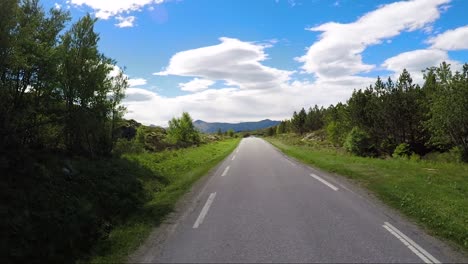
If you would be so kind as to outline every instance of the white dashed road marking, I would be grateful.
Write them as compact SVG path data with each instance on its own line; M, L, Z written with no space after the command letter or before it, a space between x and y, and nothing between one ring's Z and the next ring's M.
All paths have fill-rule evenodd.
M340 190L337 187L330 183L318 176L314 174L310 174L310 176L311 176L324 184L335 191Z
M216 195L216 191L215 193L211 193L207 201L201 211L200 214L195 222L193 226L193 228L198 228L200 224L202 224L203 221L214 199Z

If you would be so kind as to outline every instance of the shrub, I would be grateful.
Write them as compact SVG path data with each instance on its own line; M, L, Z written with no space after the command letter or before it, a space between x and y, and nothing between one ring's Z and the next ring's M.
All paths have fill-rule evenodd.
M174 118L169 121L169 128L167 129L167 133L169 142L178 146L179 147L185 147L193 145L199 145L200 141L200 133L196 129L193 124L192 118L190 116L187 112L183 112L181 118Z
M347 125L342 122L331 121L326 127L326 134L329 141L336 146L343 146L346 139L346 137L349 133L350 129Z
M354 127L348 134L344 143L344 146L346 150L356 155L361 156L368 156L372 154L372 145L370 140L370 136L364 131L358 127Z
M442 153L438 152L431 152L424 156L424 159L427 160L438 162L458 163L463 162L463 152L462 148L458 147L454 147L447 152Z
M392 156L395 158L409 158L412 154L412 152L410 148L409 144L405 143L400 143L395 149Z
M415 153L412 153L410 157L410 160L413 161L419 161L421 160L421 156Z
M0 169L3 177L0 183L2 190L0 197L2 204L2 221L0 225L2 232L2 251L1 259L7 263L24 263L28 262L47 263L75 263L76 259L89 253L95 242L106 238L113 227L123 222L138 210L142 209L144 203L148 198L137 175L147 175L155 177L152 172L133 162L123 159L105 159L93 160L82 158L75 158L71 160L65 160L59 155L54 156L41 154L34 156L21 156L25 160L29 161L21 166L17 166L22 160L13 161L18 163L7 171Z
M113 154L117 156L119 156L125 153L141 153L145 150L143 144L138 141L134 139L132 140L128 140L125 138L119 138L116 142L113 149Z

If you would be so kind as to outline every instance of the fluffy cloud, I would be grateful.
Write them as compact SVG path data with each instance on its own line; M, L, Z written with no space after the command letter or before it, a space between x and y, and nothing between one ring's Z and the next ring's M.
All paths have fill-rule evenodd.
M135 119L146 124L154 124L167 126L167 121L175 115L179 115L184 111L188 111L194 119L200 119L213 122L218 121L230 122L255 121L266 118L278 120L290 118L292 112L303 107L308 107L316 104L326 106L341 101L345 101L351 94L353 89L365 87L374 82L375 78L356 77L352 76L336 80L320 80L316 82L307 82L295 81L289 84L283 84L270 89L244 89L236 88L208 89L200 92L169 98L144 89L134 88L129 88L126 93L126 97L123 103L128 109L126 117Z
M320 78L336 78L342 76L347 76L369 71L374 69L375 65L364 64L361 54L367 46L378 44L384 40L395 36L399 34L403 31L412 31L424 28L439 18L441 10L443 4L450 2L450 0L415 0L411 1L402 1L384 5L373 11L366 14L353 23L344 24L333 22L323 24L309 29L312 31L321 32L319 40L312 45L304 56L297 59L304 63L302 68L307 72L316 74Z
M128 79L128 81L129 87L133 87L145 85L147 84L147 80L143 78L132 78Z
M87 6L93 9L96 13L96 17L103 19L108 19L113 16L128 12L133 11L141 10L144 6L154 4L161 4L166 0L69 0L70 4L78 6Z
M165 69L153 74L159 76L182 76L195 78L186 83L178 83L181 89L193 93L174 97L166 97L154 92L137 88L129 88L123 104L128 108L127 118L133 118L146 124L154 124L166 126L169 119L183 111L188 111L194 119L202 119L208 121L224 121L228 122L251 121L267 118L279 120L290 117L293 111L316 104L326 106L348 99L354 89L363 88L374 82L375 78L361 77L356 74L373 70L376 66L365 64L362 60L361 53L369 46L386 41L402 32L427 29L439 16L444 5L451 0L413 0L384 5L349 24L327 23L310 29L321 32L319 40L312 45L304 56L297 60L303 62L302 69L306 72L315 74L317 78L312 82L306 81L290 80L293 72L266 66L262 63L269 58L265 50L275 43L262 44L230 38L220 38L220 44L179 52L173 55ZM385 61L381 66L397 74L404 68L408 69L417 83L423 79L421 70L427 67L437 65L443 61L458 65L456 61L450 61L447 51L439 48L429 48L402 53ZM209 88L217 81L223 81L227 87L219 89Z
M179 83L180 90L192 92L196 92L208 89L208 88L216 82L213 81L204 79L194 78L194 79L186 83Z
M292 72L269 67L263 65L260 63L268 58L264 50L272 44L266 45L240 41L234 38L220 38L221 43L217 45L184 51L175 54L170 60L168 67L163 71L154 74L159 76L173 75L195 77L212 80L223 80L230 86L236 86L242 89L268 89L279 85L288 81Z
M430 39L428 41L429 44L432 44L432 48L440 49L445 50L461 50L468 49L468 25L461 27L451 30L449 30Z
M393 57L386 59L382 66L391 71L395 73L395 78L399 75L403 69L407 69L411 73L413 80L413 82L421 84L423 83L423 75L422 71L428 67L434 66L438 66L444 61L451 64L453 70L457 70L461 69L461 64L456 61L450 60L448 53L446 51L434 49L422 49L401 53Z
M422 83L423 78L422 74L422 70L428 67L435 66L439 64L443 61L447 61L449 57L448 56L447 52L441 50L421 49L422 50L417 50L401 53L384 61L382 66L396 74L395 77L404 69L407 69L412 75L413 81L417 83Z
M126 16L128 17L117 16L116 19L120 22L115 24L119 28L132 27L134 26L135 18L136 20L135 16Z

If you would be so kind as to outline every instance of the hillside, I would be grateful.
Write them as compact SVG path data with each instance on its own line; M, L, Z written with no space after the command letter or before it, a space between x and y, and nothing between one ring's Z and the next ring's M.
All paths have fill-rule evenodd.
M200 120L195 120L194 124L196 128L205 133L214 133L221 129L222 133L232 128L236 132L245 131L249 131L261 129L270 127L275 126L281 122L277 121L266 119L261 121L253 122L229 123L223 123L217 122L211 123Z

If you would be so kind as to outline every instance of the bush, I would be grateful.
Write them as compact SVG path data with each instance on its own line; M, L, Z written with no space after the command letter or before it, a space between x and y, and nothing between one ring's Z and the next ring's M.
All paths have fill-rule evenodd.
M199 145L200 141L200 134L194 126L192 119L187 112L183 112L181 118L174 118L169 121L169 128L167 129L167 133L169 142L178 146L179 147L187 147L193 145Z
M408 158L413 154L410 148L409 144L405 143L400 143L395 149L392 156L395 158Z
M148 198L145 194L137 175L152 175L152 172L133 162L123 159L108 159L102 158L95 160L80 158L65 160L59 155L52 156L41 153L36 156L25 156L21 158L28 161L24 166L13 166L5 171L0 170L3 176L0 185L2 191L0 197L2 204L2 221L0 225L2 232L2 261L9 263L41 262L48 263L74 263L76 259L87 254L96 242L107 237L112 228L128 219L133 213L140 209ZM13 162L23 163L21 159Z
M144 147L141 143L134 139L132 140L128 140L125 138L119 138L116 142L113 149L113 154L117 156L119 156L125 153L141 153L144 151Z
M341 122L339 122L331 121L326 127L326 134L328 139L333 145L338 146L343 146L346 139L346 135L348 134L349 128Z
M419 161L421 160L421 156L415 153L412 153L409 159L412 161Z
M364 131L358 127L354 127L348 134L344 143L344 146L346 150L356 155L361 156L370 156L372 153L372 145L370 140L370 136Z
M458 147L454 147L447 152L442 153L438 152L433 152L429 153L423 157L426 160L438 162L458 163L463 162L463 152L462 148Z

